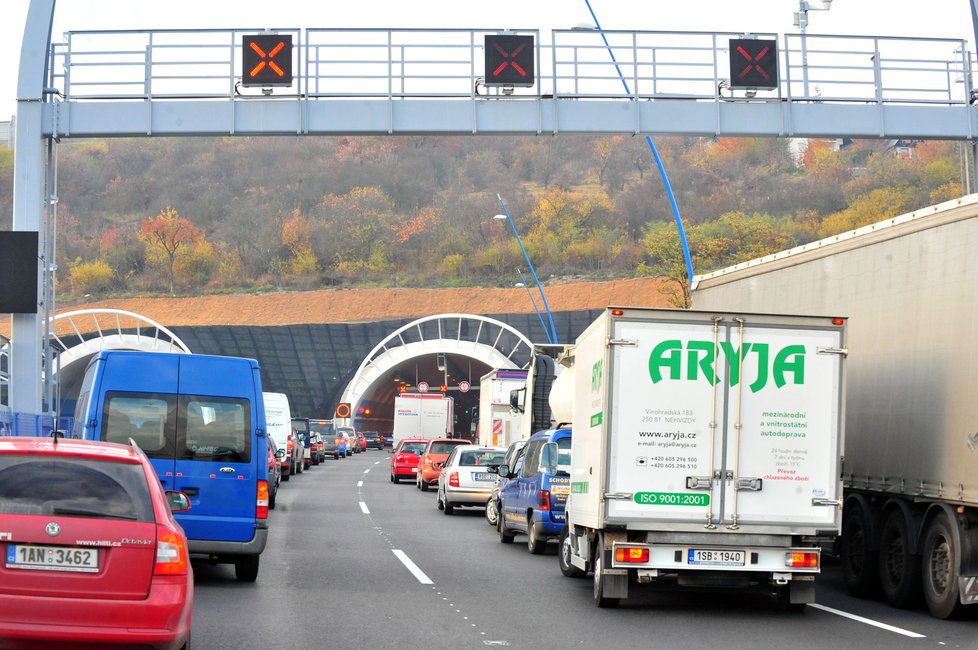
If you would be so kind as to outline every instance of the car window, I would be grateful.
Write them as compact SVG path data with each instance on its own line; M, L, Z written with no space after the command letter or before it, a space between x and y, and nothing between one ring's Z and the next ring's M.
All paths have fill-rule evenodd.
M421 442L413 442L411 443L404 443L401 447L399 451L402 453L410 453L419 455L423 453L427 443Z
M447 454L451 452L454 447L458 446L458 444L468 444L466 443L457 443L445 441L443 442L436 442L432 443L428 453L443 454Z
M131 437L149 457L173 457L175 445L174 424L175 400L174 395L142 393L107 392L104 409L101 435L103 440L127 445Z
M458 454L458 447L455 447L449 455L445 462L447 466L448 465L453 465Z
M557 462L558 466L570 466L571 462L571 447L572 439L569 437L565 437L557 440L556 442L558 450L558 458Z
M251 431L249 403L247 399L194 396L181 396L179 402L179 416L183 424L182 446L178 444L178 458L196 460L206 460L232 462L249 462L251 457Z
M524 465L525 453L519 453L515 462L511 470L511 474L515 476L520 474Z
M460 466L477 466L498 465L502 464L505 452L497 451L480 451L476 450L462 453L459 463Z
M143 466L138 464L76 459L68 460L36 456L0 455L0 513L7 513L119 518L145 522L155 522L150 494Z
M524 455L523 476L531 476L537 474L539 469L541 449L544 443L540 440L535 440L527 445Z

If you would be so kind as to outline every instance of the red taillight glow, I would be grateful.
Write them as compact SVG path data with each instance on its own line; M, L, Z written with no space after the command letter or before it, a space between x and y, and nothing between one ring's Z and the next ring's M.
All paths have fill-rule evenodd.
M550 495L549 491L541 490L538 495L538 509L542 511L549 511L551 508L550 499Z
M460 487L459 476L458 472L452 472L449 477L449 487Z
M261 519L267 519L268 515L268 509L269 495L268 484L266 480L259 480L257 485L256 510L256 518Z
M650 556L650 549L646 547L617 546L615 549L615 561L621 563L648 563Z
M845 319L836 317L832 319L832 324L836 326L840 326L844 325L845 321Z
M624 311L622 310L624 309L616 308L611 310L611 312L612 316L617 317L623 316Z
M186 575L188 570L188 558L184 539L182 535L161 525L157 525L157 534L156 560L154 568L154 575Z
M786 554L786 566L796 568L819 568L819 554L814 552L793 552Z
M339 438L335 438L334 441L334 445L335 443L338 447L341 443L341 439Z

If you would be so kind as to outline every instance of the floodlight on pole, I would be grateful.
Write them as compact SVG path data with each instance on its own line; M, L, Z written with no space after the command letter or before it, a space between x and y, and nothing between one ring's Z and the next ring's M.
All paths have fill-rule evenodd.
M809 79L807 57L807 39L806 32L808 24L808 11L827 11L831 9L832 0L821 0L821 6L813 6L809 0L799 0L799 11L795 13L794 20L794 25L800 28L801 36L802 64L803 84L804 96L808 98L809 88Z
M508 221L516 238L540 295L543 304L549 321L549 337L550 343L554 344L558 344L558 337L548 302L546 298L545 293L532 264L514 223L501 196L497 192L497 198L503 210L503 214L494 215L494 219Z
M554 343L551 333L548 328L539 309L530 289L526 283L525 277L520 269L516 267L516 270L521 280L521 281L515 284L515 288L524 288L527 292L536 313L549 343Z

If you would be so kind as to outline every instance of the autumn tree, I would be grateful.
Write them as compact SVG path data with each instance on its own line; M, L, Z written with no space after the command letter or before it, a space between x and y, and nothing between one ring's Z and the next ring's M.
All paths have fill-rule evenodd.
M146 246L148 258L161 265L165 270L169 284L169 293L174 294L175 266L178 255L192 247L192 245L203 238L201 231L189 220L180 216L176 210L171 207L166 207L155 217L148 217L141 222L141 236Z

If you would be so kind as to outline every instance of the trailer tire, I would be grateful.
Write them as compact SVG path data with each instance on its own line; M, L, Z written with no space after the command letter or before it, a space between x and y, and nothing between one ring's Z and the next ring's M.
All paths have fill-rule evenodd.
M902 510L895 508L888 513L880 530L879 573L881 591L884 598L890 605L899 608L907 608L918 604L921 596L921 563L920 558L910 553L914 533Z
M600 540L595 553L594 566L594 572L593 595L596 606L600 608L616 608L620 603L620 598L610 598L603 596L605 591L603 570L604 558L603 560L604 552Z
M953 524L943 511L930 520L925 533L922 550L921 567L924 600L932 615L941 619L957 618L963 614L965 607L959 602L958 563L960 550Z
M851 594L856 597L865 598L874 596L879 589L878 562L878 553L871 550L871 529L867 520L868 514L862 507L854 504L844 515L842 532L841 558L845 585Z
M565 525L561 531L558 542L558 560L561 572L566 577L579 578L584 576L586 573L571 563L572 548L569 527Z

